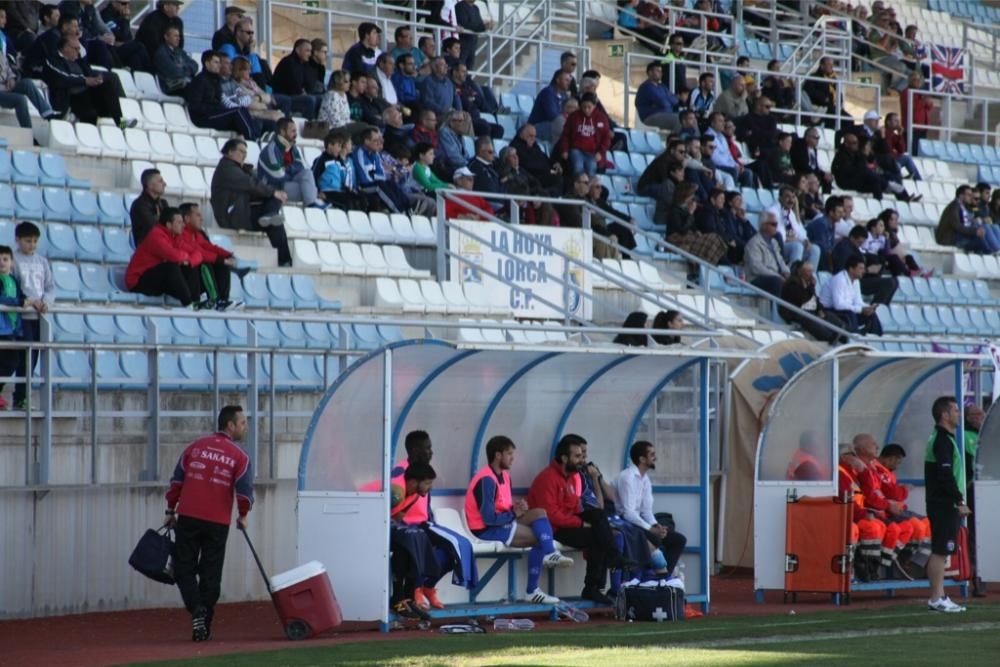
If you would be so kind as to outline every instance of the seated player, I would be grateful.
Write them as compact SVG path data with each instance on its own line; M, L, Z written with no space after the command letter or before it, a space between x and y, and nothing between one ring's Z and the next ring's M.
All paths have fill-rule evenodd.
M679 560L687 541L685 536L659 523L652 513L653 501L652 484L648 473L655 469L656 453L653 444L647 441L637 441L632 446L629 453L632 464L620 473L616 485L619 513L624 520L642 529L646 538L654 548L650 557L654 571L645 575L644 585L666 585Z
M445 606L438 599L435 584L446 572L453 571L452 583L471 589L478 583L478 574L471 544L465 537L435 523L430 505L430 490L433 484L427 484L425 493L416 493L416 487L408 486L406 474L414 464L429 467L433 452L430 436L423 430L409 432L404 441L407 458L391 470L391 483L395 492L406 499L390 514L395 528L395 538L403 544L402 549L393 552L393 608L403 616L411 611L409 601L421 611ZM361 489L368 491L378 491L381 487L380 482L372 482ZM433 480L434 476L417 478L417 482ZM434 560L428 560L427 555L433 552ZM424 476L428 471L421 469Z
M840 455L838 470L838 483L839 493L842 498L850 497L853 505L851 546L857 548L857 554L852 558L855 577L860 581L871 581L879 578L881 565L881 545L885 536L886 528L885 523L875 517L875 513L865 507L865 497L857 480L857 476L865 471L865 466L846 445Z
M543 592L538 585L542 567L566 567L572 565L573 560L562 555L554 546L552 527L543 509L529 509L523 498L514 503L509 473L514 459L515 444L507 436L493 436L486 445L488 464L478 471L470 482L465 497L465 516L469 528L480 540L500 542L507 546L520 547L531 547L528 557L528 576L526 600L538 604L557 605L561 600Z
M908 548L909 562L921 568L925 567L931 552L930 533L930 524L928 518L910 511L906 504L909 492L908 486L898 483L895 471L906 456L904 448L898 444L892 443L884 446L878 458L872 464L880 483L882 492L886 499L902 503L900 517L910 520L916 526Z
M531 485L527 498L529 507L544 509L554 530L554 537L563 544L586 550L586 570L585 583L581 597L601 605L610 605L613 601L602 592L607 578L607 561L609 552L614 551L614 538L606 516L600 511L585 512L581 501L583 484L581 471L585 463L580 436L569 434L561 439L557 446L555 456L551 463L537 475Z

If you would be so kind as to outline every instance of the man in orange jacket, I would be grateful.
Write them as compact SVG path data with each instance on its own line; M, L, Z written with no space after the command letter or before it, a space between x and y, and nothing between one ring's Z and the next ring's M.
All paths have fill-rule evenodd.
M852 545L857 545L857 555L853 558L855 577L861 581L878 580L881 562L881 547L886 531L885 523L875 517L875 512L865 507L865 497L857 480L857 475L864 472L866 466L849 450L841 452L838 467L838 487L841 498L850 498L853 506Z
M895 472L906 456L906 452L900 444L890 443L883 448L878 459L874 461L874 467L879 478L883 493L887 499L902 503L902 512L900 516L909 521L914 525L913 535L909 544L910 556L910 561L921 567L925 566L930 554L930 526L928 518L915 513L909 510L905 502L908 498L909 488L898 482Z

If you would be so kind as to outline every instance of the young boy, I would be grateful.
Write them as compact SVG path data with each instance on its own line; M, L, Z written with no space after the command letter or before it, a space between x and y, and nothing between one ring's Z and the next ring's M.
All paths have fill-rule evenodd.
M320 199L338 208L347 209L364 208L363 203L354 192L356 181L353 162L350 157L353 146L350 136L343 133L330 133L324 139L324 151L312 164L313 173L316 179Z
M0 249L0 304L13 307L22 307L25 303L25 297L16 278L13 274L13 250L8 246L2 245ZM1 378L12 377L23 377L24 353L22 349L0 349L0 392L4 386ZM23 336L23 322L19 312L0 312L0 343L18 340ZM8 405L5 399L0 395L0 409L6 409Z
M53 275L48 260L36 252L40 236L40 229L32 222L22 221L15 228L15 238L17 247L13 255L14 263L13 273L20 285L25 297L24 305L33 308L39 313L46 313L55 300L55 288ZM40 341L40 321L35 318L23 320L23 340L35 342ZM13 396L15 408L20 409L25 406L28 386L20 383L15 389ZM31 355L31 372L34 373L38 357L38 351L34 350Z

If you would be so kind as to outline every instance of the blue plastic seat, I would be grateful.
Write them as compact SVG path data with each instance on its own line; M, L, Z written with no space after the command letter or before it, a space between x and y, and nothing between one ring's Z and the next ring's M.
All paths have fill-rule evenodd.
M119 362L125 376L141 385L147 384L149 380L149 358L146 352L128 350L120 352Z
M43 191L43 202L45 209L44 213L46 220L51 220L63 222L71 222L73 218L73 207L68 193L64 188L45 187Z
M898 279L898 290L894 298L895 300L903 302L918 302L920 298L916 291L913 279L908 276L900 276Z
M397 325L377 325L377 331L381 339L382 344L401 341L404 337L401 328Z
M662 138L658 132L652 131L647 131L645 134L646 144L649 148L648 154L655 155L662 153L665 148Z
M292 354L286 356L289 371L294 378L300 383L305 385L304 388L315 390L321 387L323 382L323 376L319 372L316 366L313 355Z
M11 156L12 170L12 181L16 184L21 184L38 185L40 178L40 170L37 155L28 151L18 150L13 152Z
M199 318L197 322L200 329L201 343L205 345L226 345L228 336L224 320L217 318Z
M18 218L27 218L33 220L42 220L44 217L44 203L41 189L35 186L29 185L17 185L15 188L15 211Z
M979 333L978 327L972 322L969 310L970 309L960 307L952 309L958 330L955 332L961 335L974 336Z
M100 220L100 214L97 197L94 193L88 190L78 190L70 190L70 197L72 208L72 221L78 223L97 224Z
M91 185L89 180L81 179L76 179L70 176L67 170L65 162L61 155L53 153L43 153L40 157L39 161L40 171L40 181L41 185L66 186L76 189L89 189Z
M85 342L85 330L84 319L82 315L65 313L56 313L53 317L53 330L55 342Z
M7 150L0 149L0 182L9 183L13 176L13 169L11 155Z
M267 275L266 280L267 287L270 297L268 300L271 308L286 309L293 309L295 298L292 288L291 281L289 274L273 273Z
M240 371L245 368L245 364L242 366L237 365L236 360L237 358L246 360L243 356L230 353L222 353L218 355L218 376L220 387L232 388L235 387L242 387L246 385L246 377L245 372L241 374Z
M988 285L985 280L974 280L973 285L974 289L979 301L984 304L992 304L995 300L991 293Z
M992 335L995 333L991 328L989 323L986 318L984 310L977 308L971 308L968 313L972 324L979 335Z
M513 117L506 115L497 115L497 120L503 131L503 139L510 141L514 139L516 134L516 122Z
M917 305L909 305L905 306L907 319L910 323L912 331L926 331L930 330L930 325L925 318L921 307Z
M85 261L92 261L99 262L105 260L105 246L103 237L98 227L87 225L80 225L75 228L76 253L77 259Z
M982 311L984 312L988 328L995 336L996 331L1000 331L1000 311L990 309Z
M249 273L242 279L243 299L242 299L247 306L257 308L267 308L269 292L268 294L265 278L257 273Z
M185 378L199 384L208 385L212 383L211 356L204 353L196 352L183 352L178 354L178 362L181 373Z
M939 277L932 277L925 280L928 290L927 294L929 298L925 301L931 303L936 303L947 302L949 298L945 289L943 280Z
M0 183L0 216L11 218L15 216L16 208L16 203L13 188L8 184L4 183Z
M915 293L916 293L919 302L928 303L932 303L938 299L934 294L928 280L929 279L917 277L912 279Z
M108 226L103 228L104 260L110 263L121 264L127 264L131 258L133 251L131 237L131 233L122 228Z
M246 346L248 341L247 332L247 321L242 319L228 319L226 322L228 344L231 346Z
M642 153L652 153L651 149L647 141L645 132L637 129L633 129L629 131L628 138L628 144L631 151Z
M197 319L189 317L171 317L171 325L174 332L173 343L182 345L199 344L201 339L201 331Z
M78 268L75 264L59 261L53 261L51 264L56 291L56 300L76 301L80 297L81 285L80 276Z
M943 279L943 286L946 297L944 300L954 304L964 304L970 302L970 297L975 298L974 290L971 294L964 294L958 281L954 279Z
M115 342L117 330L112 316L106 315L89 314L84 317L86 328L85 332L88 342L104 343L111 343Z
M129 221L129 216L128 211L124 205L122 195L114 192L101 192L98 194L99 216L99 221L104 224L109 224L126 225Z
M954 335L961 333L960 328L956 319L954 311L951 306L938 306L937 311L938 317L942 325L943 330L945 333Z
M365 324L355 324L351 326L352 349L371 350L381 347L382 341L375 325Z
M257 334L257 345L261 347L279 347L281 343L279 330L276 322L268 320L256 320L254 324Z
M178 356L176 352L159 352L157 358L157 375L162 389L177 389L182 387L185 379L179 367Z
M278 328L280 336L279 343L281 347L301 349L307 347L307 336L304 330L302 323L293 321L282 321L278 323Z
M337 345L337 337L336 330L338 325L319 322L305 322L303 326L306 347L320 349L328 349Z
M945 327L935 306L922 306L922 312L923 316L928 325L927 330L933 333L945 333Z
M146 325L142 317L131 315L114 315L115 335L115 342L131 344L145 342L147 335Z
M55 364L61 384L78 384L89 381L91 376L91 368L88 354L80 350L58 350L55 355Z
M109 296L111 301L117 303L128 303L133 304L139 301L139 294L129 292L125 284L125 266L113 266L108 269L108 277L112 290Z
M92 263L80 263L79 267L81 284L81 300L89 302L107 302L115 288L110 282L108 272L104 266Z

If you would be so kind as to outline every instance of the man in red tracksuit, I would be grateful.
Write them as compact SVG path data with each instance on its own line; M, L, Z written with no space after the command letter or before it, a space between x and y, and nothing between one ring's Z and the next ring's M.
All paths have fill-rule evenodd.
M221 410L218 419L218 432L193 441L182 453L175 469L167 495L166 526L174 527L176 535L174 574L185 605L192 616L192 641L204 641L210 638L214 607L220 596L222 571L234 497L238 507L237 526L244 531L246 527L246 517L253 504L252 470L249 455L236 444L246 435L247 423L242 407L230 405Z
M559 143L559 152L563 160L569 162L572 177L584 173L591 177L596 175L598 166L606 166L606 156L611 144L613 135L608 117L597 108L597 96L592 93L586 93L581 96L579 109L568 116Z
M610 528L606 522L583 516L581 472L586 462L580 442L567 435L558 443L554 460L536 476L529 490L527 501L529 508L543 508L553 528L553 537L561 543L574 547L587 550L585 584L581 597L595 602L600 605L610 605L612 601L602 592L607 576L607 558L614 543Z

